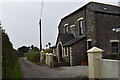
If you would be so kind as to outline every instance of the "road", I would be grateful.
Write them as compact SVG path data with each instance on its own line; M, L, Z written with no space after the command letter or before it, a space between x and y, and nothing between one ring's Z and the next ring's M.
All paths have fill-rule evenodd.
M80 71L79 72L80 69L78 70L79 67L73 67L75 68L71 67L67 68L68 67L64 67L60 68L62 67L56 68L50 68L47 66L44 65L40 66L42 65L37 65L30 62L31 61L26 60L26 58L20 58L20 64L21 70L23 74L23 77L26 78L75 78L79 76L79 77L82 76L87 76L86 72L87 74L86 67L83 67L81 70L83 70L83 68L84 68L84 72Z

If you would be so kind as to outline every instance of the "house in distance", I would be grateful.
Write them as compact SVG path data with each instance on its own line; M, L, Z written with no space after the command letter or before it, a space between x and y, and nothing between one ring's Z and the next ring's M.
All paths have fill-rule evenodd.
M87 63L87 50L93 47L94 46L98 47L104 50L103 56L110 54L120 53L120 32L116 32L112 30L115 29L113 28L120 27L120 7L118 6L107 4L95 2L89 2L89 3L85 5L77 10L61 19L61 21L58 27L59 31L57 39L56 44L53 48L53 53L56 54L56 55L58 59L58 63L62 62L62 59L64 59L64 62L68 62L70 66L75 65L80 65L81 63L86 61Z

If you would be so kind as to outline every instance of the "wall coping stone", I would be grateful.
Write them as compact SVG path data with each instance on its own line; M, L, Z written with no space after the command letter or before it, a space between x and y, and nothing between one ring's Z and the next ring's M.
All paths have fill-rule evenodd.
M106 59L101 59L102 61L113 62L118 62L116 63L120 62L120 60L116 60Z
M87 52L90 53L102 53L104 50L101 49L94 46L94 47L88 50Z
M50 54L48 53L44 54L46 55Z
M52 56L54 54L51 53L48 55Z
M43 53L45 51L40 51Z

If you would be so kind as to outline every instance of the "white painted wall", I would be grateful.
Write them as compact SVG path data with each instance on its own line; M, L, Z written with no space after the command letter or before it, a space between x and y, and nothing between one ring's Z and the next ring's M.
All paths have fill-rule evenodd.
M113 60L105 59L101 59L100 62L100 69L101 73L100 73L102 78L119 78L120 80L120 61L118 60Z
M86 52L88 52L88 59L89 67L88 65L89 71L89 78L113 78L113 80L116 78L119 80L120 80L120 60L114 60L106 59L102 59L102 52L104 52L100 49L96 47L94 47Z

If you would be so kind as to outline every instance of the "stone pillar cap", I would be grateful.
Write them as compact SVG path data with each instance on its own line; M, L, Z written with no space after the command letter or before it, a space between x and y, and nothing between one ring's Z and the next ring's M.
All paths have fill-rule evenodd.
M53 55L51 52L49 55Z
M104 50L101 49L94 46L94 47L88 50L87 52L90 53L102 53Z
M45 54L48 55L48 53Z
M40 51L43 53L45 51Z

